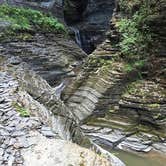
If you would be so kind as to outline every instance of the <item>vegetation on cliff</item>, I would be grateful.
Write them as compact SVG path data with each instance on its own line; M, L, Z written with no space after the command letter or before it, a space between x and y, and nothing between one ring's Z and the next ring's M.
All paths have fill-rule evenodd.
M8 5L1 5L0 8L0 21L3 22L7 22L11 25L8 28L8 30L13 32L20 31L37 31L39 30L44 32L63 33L65 32L65 28L63 24L60 23L57 19L50 15L42 13L42 12L36 10L20 7L22 8L17 7L13 7Z
M159 15L163 1L162 0L157 2L154 0L149 1L145 0L140 1L138 0L128 1L130 0L120 0L119 4L120 6L120 10L121 16L119 20L118 21L118 27L121 34L121 39L119 45L122 53L129 61L133 61L137 60L144 59L146 58L148 54L152 54L152 47L154 42L154 38L155 34L151 31L151 27L149 24L149 20L154 19L155 19L155 17Z

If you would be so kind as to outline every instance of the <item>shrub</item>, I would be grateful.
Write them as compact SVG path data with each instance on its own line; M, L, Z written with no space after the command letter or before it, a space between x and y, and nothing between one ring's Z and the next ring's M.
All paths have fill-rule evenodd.
M45 14L39 11L21 7L20 8L7 5L1 5L0 8L0 21L7 21L11 23L10 29L14 31L23 31L40 30L46 32L62 33L66 32L66 31L63 24L59 23L57 19L50 15Z
M128 6L128 10L126 7L126 11L128 11L128 13L126 16L119 20L117 25L118 25L119 30L121 33L121 39L119 45L120 46L122 55L124 55L129 61L131 60L133 61L142 59L145 54L149 53L149 48L152 42L152 35L150 31L150 27L148 26L147 21L148 18L151 14L153 12L149 6L149 5L142 1L142 6L139 7L135 12L136 13L130 14L134 11L131 12L131 7L130 3ZM125 0L123 5L121 4L123 8L125 8L127 0L126 2ZM137 0L133 1L138 5L138 1Z

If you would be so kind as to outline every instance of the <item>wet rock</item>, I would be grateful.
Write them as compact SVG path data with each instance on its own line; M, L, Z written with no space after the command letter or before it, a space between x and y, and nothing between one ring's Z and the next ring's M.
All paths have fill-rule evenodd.
M124 135L120 132L117 130L118 131L113 131L108 134L109 133L103 133L102 131L98 131L98 133L90 133L86 134L89 135L89 136L103 140L105 140L109 142L114 143L118 142L124 138L125 138L125 135Z
M166 143L155 143L152 145L154 149L161 152L166 153Z
M147 145L138 138L134 137L136 138L132 137L129 137L127 138L117 146L121 149L128 149L133 151L144 152L148 152L152 150L152 147L149 145Z
M41 132L44 136L53 138L57 136L57 134L53 133L53 130L52 132L50 127L44 127L44 126L41 128Z

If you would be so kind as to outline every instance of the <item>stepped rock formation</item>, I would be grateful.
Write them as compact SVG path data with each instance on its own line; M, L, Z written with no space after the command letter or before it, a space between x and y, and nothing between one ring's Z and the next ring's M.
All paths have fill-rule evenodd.
M1 115L0 140L1 144L0 149L0 165L29 165L29 160L26 155L30 153L33 159L32 166L36 160L40 155L36 156L36 149L39 153L39 148L41 148L40 152L46 156L52 153L58 153L57 156L66 156L70 157L65 161L65 159L60 165L68 164L67 165L73 164L74 165L82 164L92 165L103 165L124 166L124 164L117 158L97 145L91 143L87 137L85 137L78 124L78 121L72 112L58 97L55 88L50 86L48 82L53 86L57 83L52 83L52 81L62 82L60 78L50 74L54 73L58 68L58 64L61 70L66 70L67 73L72 71L74 67L82 61L86 54L80 50L78 46L67 37L59 34L54 35L50 33L40 33L38 32L33 34L23 33L17 33L13 36L1 36L0 55L0 70L1 74L0 85L1 94L0 107ZM52 151L53 149L42 151L41 143L43 143L43 141L52 143L52 146L59 144L59 148L66 147L59 155L59 151ZM93 148L100 154L105 154L107 159L100 157L93 152L87 150L66 141L72 141L89 148ZM49 158L43 158L43 163L55 165L56 164L60 164L61 159L55 158L56 154L54 155L49 162ZM91 160L85 157L83 153L89 154L91 156ZM71 146L76 146L71 149L73 153L67 149ZM2 30L5 30L3 23L1 25ZM75 153L75 148L80 152ZM5 27L9 26L6 22ZM47 148L50 148L49 143ZM71 158L75 156L74 160ZM50 77L45 77L50 75Z
M103 149L99 145L105 145L106 149L117 148L128 151L141 152L148 152L152 150L158 151L164 155L166 152L166 120L165 61L165 9L163 4L159 15L150 17L148 22L154 35L154 44L159 48L148 60L144 70L135 68L131 71L126 70L127 62L119 54L120 50L116 45L119 41L120 34L117 29L116 24L118 15L113 15L117 18L109 22L113 10L114 2L93 0L93 1L80 1L84 4L80 7L77 0L73 5L78 8L71 11L71 17L81 7L81 23L75 17L72 23L74 28L78 28L75 32L79 35L81 39L79 28L83 28L88 33L92 26L95 27L93 31L92 36L87 33L90 40L96 47L96 44L101 42L100 38L107 28L109 29L105 35L106 39L102 44L98 45L96 50L88 57L71 39L60 34L42 33L38 32L30 35L24 34L19 34L13 38L6 38L1 41L0 48L0 127L0 159L1 165L23 164L30 165L30 162L40 165L79 165L103 165L124 166L124 164L115 157ZM11 0L10 4L28 6L47 11L59 8L58 12L53 13L62 20L62 10L63 4L61 0L36 2L32 1L24 1L18 2ZM84 147L93 148L101 154L106 154L107 159L100 157L95 153L68 142L72 141ZM0 30L4 30L8 26L8 22L4 23L0 23ZM63 82L66 86L61 97L58 87L63 87ZM103 23L102 27L96 27L101 23L99 17L103 17L107 16ZM101 12L107 5L109 9L104 14ZM62 161L62 156L70 158ZM69 0L68 1L70 8L73 3ZM143 77L140 80L140 71ZM92 42L91 38L96 38ZM28 157L32 154L32 158Z
M10 58L1 57L0 70L0 114L1 118L0 125L0 165L4 166L7 165L34 165L38 164L42 165L73 165L75 166L83 164L89 165L118 166L123 166L124 164L117 158L100 148L95 148L103 154L106 154L106 158L101 157L94 152L90 151L68 141L72 139L85 146L85 144L92 146L84 136L81 131L80 128L75 121L71 112L56 96L53 88L51 88L49 84L33 71L28 66L25 62L14 64L11 63Z
M72 71L74 65L81 63L83 59L87 56L72 40L68 38L64 38L64 36L62 35L56 35L50 34L46 35L40 34L35 34L34 36L30 36L29 39L22 41L15 39L8 39L4 40L1 44L3 45L3 52L5 52L9 57L15 55L15 60L13 58L12 61L19 61L27 62L31 66L34 71L40 75L45 79L52 85L56 85L63 81L64 79L75 75Z
M159 51L154 53L155 56L151 56L148 61L142 74L144 78L140 79L139 75L141 71L140 69L135 69L132 71L126 71L127 62L123 58L119 57L119 51L116 45L119 40L119 33L116 26L116 19L113 19L110 29L107 33L107 39L100 45L97 48L89 57L87 61L86 61L77 77L68 88L67 87L63 94L63 98L65 102L73 111L78 119L82 121L80 124L84 130L94 142L101 144L105 144L106 146L115 147L126 150L148 152L153 149L165 153L166 151L166 137L165 133L166 121L165 80L165 35L164 31L165 27L165 18L164 1L161 7L160 13L149 18L149 24L153 25L149 31L153 31L155 44L159 47ZM160 27L160 30L154 31L156 27ZM120 16L116 15L114 16L118 18ZM155 63L155 67L151 65Z

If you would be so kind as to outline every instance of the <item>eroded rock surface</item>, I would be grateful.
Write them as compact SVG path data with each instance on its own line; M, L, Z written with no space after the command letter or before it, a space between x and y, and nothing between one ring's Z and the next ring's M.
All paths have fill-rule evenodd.
M147 66L148 69L145 72L145 76L141 80L137 69L132 71L127 71L126 68L127 63L123 59L118 56L118 49L115 45L118 41L118 33L116 30L116 26L115 22L112 22L110 29L107 33L107 40L100 45L93 53L86 62L77 77L68 88L64 91L63 98L66 104L73 109L73 111L78 118L82 121L82 124L87 124L91 126L86 126L87 131L85 131L92 139L94 141L100 144L104 144L108 147L117 147L121 149L140 152L147 152L153 149L158 150L160 149L153 146L156 142L159 146L160 142L165 147L166 136L165 133L166 119L165 115L166 105L165 97L166 92L164 83L165 81L163 67L165 64L165 59L161 53L160 55L149 59ZM103 128L105 129L110 128L109 132L103 133ZM96 126L100 128L96 132ZM148 66L150 64L156 64L153 66ZM163 148L160 152L164 152ZM92 130L87 129L91 127Z
M32 68L36 73L40 75L45 79L52 85L54 85L58 84L64 80L64 79L75 75L72 71L73 69L73 65L77 63L78 64L82 62L83 58L85 58L86 54L81 51L77 45L70 39L61 35L55 34L57 35L50 34L46 35L40 34L36 34L32 36L28 34L22 34L25 38L25 40L15 39L8 39L4 40L1 44L3 48L3 52L5 52L5 56L12 57L11 61L14 63L19 63L13 61L18 61L23 62L27 62ZM16 55L13 57L11 56Z
M38 164L55 165L71 165L69 164L78 165L84 163L88 165L105 165L122 166L124 165L119 159L104 151L99 146L94 148L102 154L106 154L106 159L100 157L93 152L82 148L77 145L62 140L64 139L70 141L74 140L76 142L84 146L93 147L93 144L90 143L89 139L84 136L70 109L65 106L63 102L58 99L52 87L43 79L29 68L26 63L16 64L11 64L10 60L3 60L7 58L1 58L1 65L0 90L1 95L0 102L0 114L1 118L0 125L0 138L1 144L0 148L1 152L0 157L1 165L36 165L36 161ZM62 156L66 156L67 160L62 160ZM43 156L41 161L39 159L41 155ZM28 159L29 153L31 157ZM55 144L55 150L53 147ZM59 146L59 149L56 147Z
M30 137L29 140L34 143L34 146L30 147L29 149L25 149L23 152L24 158L24 162L25 166L35 165L46 166L66 166L70 165L75 166L83 165L90 166L111 166L111 165L107 160L103 158L91 151L87 149L81 147L77 145L70 142L67 142L63 140L57 139L48 139L40 134L38 133L32 132Z

